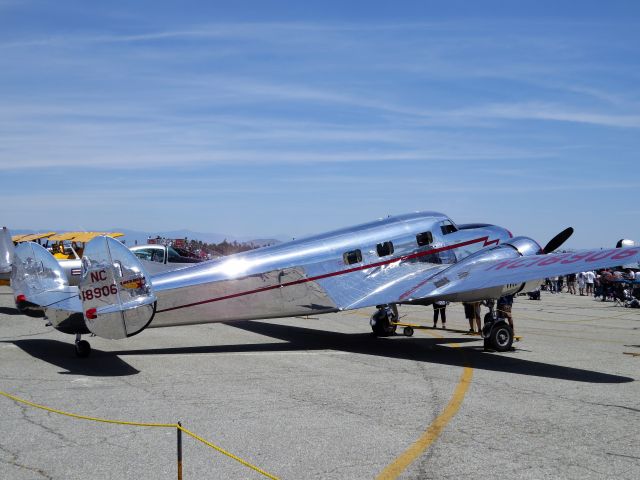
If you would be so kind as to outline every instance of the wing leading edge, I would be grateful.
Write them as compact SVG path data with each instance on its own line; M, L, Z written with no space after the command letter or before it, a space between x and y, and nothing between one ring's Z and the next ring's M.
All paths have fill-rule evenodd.
M385 284L373 288L366 294L346 305L339 305L345 309L362 308L381 304L411 302L417 300L435 300L445 297L468 292L485 292L490 288L508 285L520 285L528 281L578 272L619 266L640 260L640 248L592 250L571 253L524 256L512 259L502 259L471 263L467 263L463 260L444 269L425 271L426 276L414 271L394 279ZM479 293L477 300L485 298L484 293Z

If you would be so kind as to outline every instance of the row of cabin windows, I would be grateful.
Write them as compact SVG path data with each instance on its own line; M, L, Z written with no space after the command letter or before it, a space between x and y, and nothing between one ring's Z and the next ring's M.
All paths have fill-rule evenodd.
M362 262L362 254L360 249L356 249L343 254L343 260L346 265L350 265ZM377 253L379 257L383 257L388 256L394 253L394 247L391 241L379 243L376 246ZM416 241L419 246L426 246L433 243L433 236L431 232L427 231L416 235ZM457 229L452 225L443 225L442 228L444 234L455 232Z

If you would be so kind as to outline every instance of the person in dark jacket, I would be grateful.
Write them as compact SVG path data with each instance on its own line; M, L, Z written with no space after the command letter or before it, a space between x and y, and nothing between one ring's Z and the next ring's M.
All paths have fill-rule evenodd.
M507 320L512 330L515 332L512 314L512 308L514 296L512 295L504 295L498 299L497 306L498 316Z

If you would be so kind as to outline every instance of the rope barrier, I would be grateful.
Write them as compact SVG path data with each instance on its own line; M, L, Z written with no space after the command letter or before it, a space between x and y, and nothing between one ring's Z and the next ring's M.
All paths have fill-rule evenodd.
M67 412L42 405L30 401L2 391L0 391L0 395L15 401L35 408L73 418L103 423L131 426L146 427L174 428L179 432L183 432L198 441L226 456L272 480L279 480L277 477L212 443L183 427L180 422L176 423L162 423L136 422L108 419L88 416ZM181 479L181 465L182 461L181 454L181 441L179 441L178 463L179 475Z
M278 478L270 474L256 466L251 464L248 462L213 444L204 439L196 434L188 430L183 427L179 426L178 428L183 432L188 435L206 445L231 458L235 460L245 466L255 471L272 480L278 480Z

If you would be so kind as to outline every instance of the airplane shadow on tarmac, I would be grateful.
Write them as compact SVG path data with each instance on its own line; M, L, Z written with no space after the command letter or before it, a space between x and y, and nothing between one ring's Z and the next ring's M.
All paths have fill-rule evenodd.
M22 340L2 341L1 343L12 343L33 357L67 370L58 373L91 376L126 376L136 374L140 371L110 352L93 349L90 358L79 358L75 356L73 344L71 343L47 339L26 339Z
M19 312L17 308L4 307L0 307L0 314L9 315L22 315L20 311Z
M332 350L391 358L402 359L460 367L471 366L477 369L590 383L620 383L633 382L633 378L509 357L496 353L485 353L479 345L452 348L445 345L456 343L460 344L477 341L478 337L454 338L426 338L422 337L400 338L377 338L369 333L349 334L292 326L249 321L229 322L229 326L289 342L287 343L272 343L164 348L139 350L113 351L114 355L190 354L209 353L290 351L303 350Z

